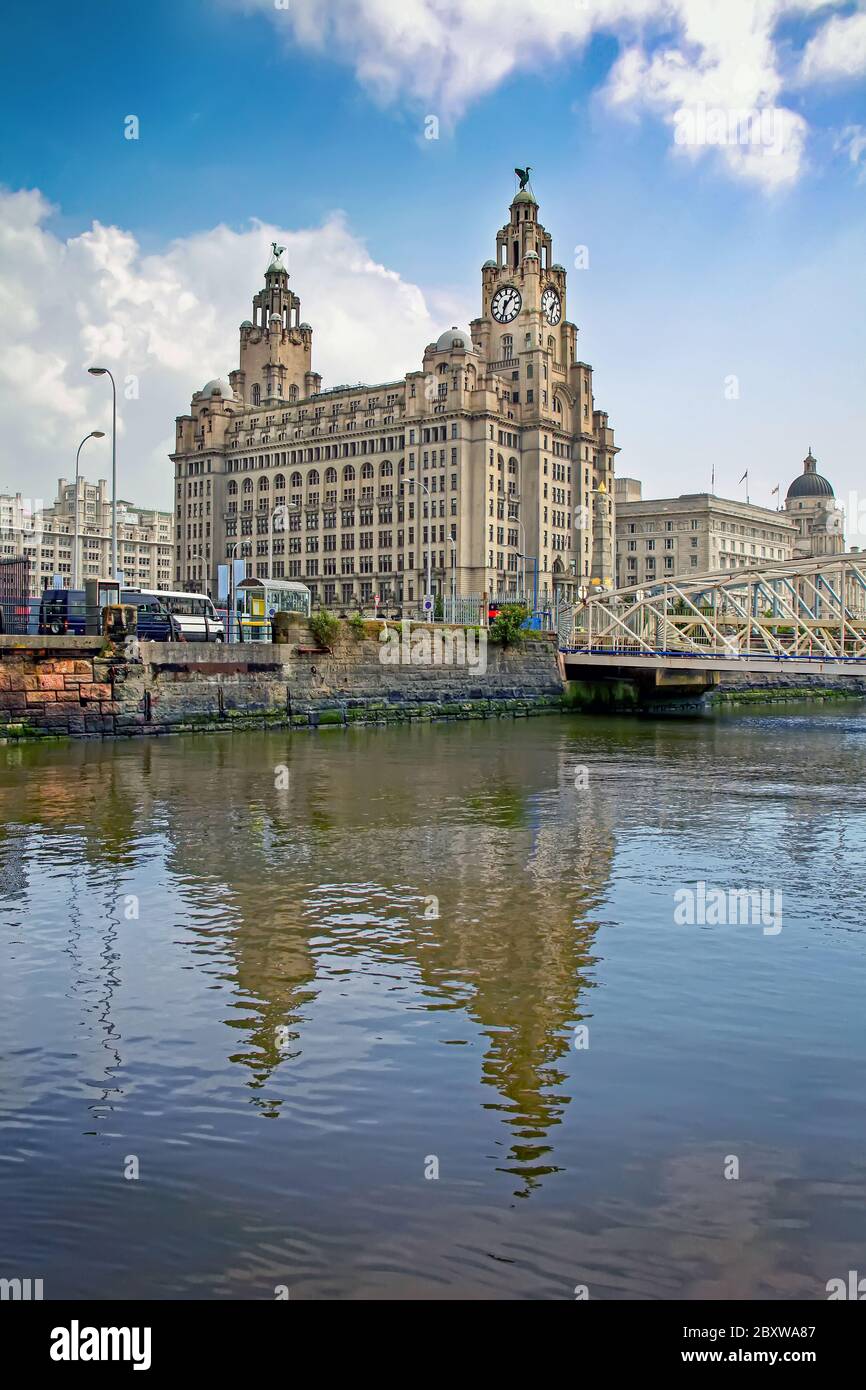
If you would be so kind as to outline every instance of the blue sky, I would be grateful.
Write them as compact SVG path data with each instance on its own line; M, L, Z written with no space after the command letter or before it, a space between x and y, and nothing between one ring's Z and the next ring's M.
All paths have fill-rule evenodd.
M415 368L433 331L477 313L480 263L490 254L514 187L513 164L527 164L558 259L571 269L576 245L589 247L589 268L570 271L568 312L581 328L581 355L595 367L597 404L609 411L621 447L620 472L641 477L649 495L706 488L715 466L718 491L738 496L737 480L748 465L754 501L794 476L810 443L841 498L864 485L866 170L866 32L862 6L787 0L730 0L730 9L699 0L543 0L392 0L289 1L288 13L265 0L156 0L132 6L103 3L16 8L6 17L0 109L3 121L0 218L0 404L8 423L0 489L51 492L83 432L106 406L82 370L94 352L137 380L138 396L122 406L126 494L169 504L173 420L204 380L235 365L238 321L247 316L271 231L288 239L290 266L326 380L389 377ZM793 132L771 162L741 168L725 149L677 150L673 124L685 98L687 106L744 104L784 110ZM27 373L56 392L55 418L34 428ZM122 138L128 114L140 119L140 139ZM439 139L424 139L424 117L440 119ZM104 462L92 453L87 471L104 475ZM172 313L183 282L191 300ZM39 202L21 200L20 190L39 190Z

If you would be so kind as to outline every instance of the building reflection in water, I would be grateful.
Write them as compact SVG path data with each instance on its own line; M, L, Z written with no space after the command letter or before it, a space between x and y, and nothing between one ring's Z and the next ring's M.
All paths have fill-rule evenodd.
M111 1055L105 1086L121 1055L110 1006L118 971L117 924L122 912L119 890L144 853L163 852L199 964L232 983L233 1007L226 1023L239 1035L229 1059L247 1069L255 1103L268 1117L278 1115L283 1102L270 1081L302 1048L303 1021L316 996L322 958L383 962L417 980L424 1009L463 1009L487 1039L480 1079L493 1093L486 1105L503 1115L511 1145L495 1161L520 1177L525 1191L553 1166L549 1136L569 1100L562 1063L587 1007L596 911L609 874L614 844L602 777L577 792L567 739L547 765L518 741L490 737L480 785L478 759L460 756L473 731L461 728L333 736L331 746L311 736L200 740L179 744L76 748L61 762L43 761L25 803L6 824L0 869L26 892L26 825L58 836L57 851L83 866L65 882L73 989L85 989ZM90 917L98 918L100 1001L92 1000L80 946ZM275 769L280 762L289 768L289 788L277 790Z
M27 897L31 831L54 840L56 862L80 867L54 880L69 918L68 949L84 1010L98 1018L108 1056L106 1090L123 1051L110 1012L122 965L116 933L123 914L118 891L147 856L162 855L178 901L172 906L200 967L231 983L234 1004L225 1022L238 1036L229 1058L246 1069L255 1104L268 1116L278 1115L283 1102L271 1079L302 1050L304 1021L330 968L355 969L376 960L416 981L425 1010L463 1010L487 1039L480 1078L509 1131L508 1147L493 1159L520 1177L525 1193L555 1164L550 1137L569 1101L567 1057L577 1023L588 1018L596 965L593 942L614 855L614 836L632 829L627 786L654 777L676 741L680 785L660 809L655 833L685 834L701 786L712 795L707 726L693 742L688 728L618 726L608 741L595 724L591 741L564 722L553 739L536 724L504 737L501 727L460 726L322 735L264 735L66 749L7 749L6 758L31 763L27 798L4 791L0 863L7 902ZM751 740L740 799L754 786L755 823L759 825L769 769L755 767ZM792 858L816 826L801 797L791 802ZM730 792L730 730L719 725L717 737L728 742L723 764ZM85 947L91 919L98 924L98 957ZM588 786L575 787L575 770L587 766ZM287 789L275 786L281 765L289 770ZM644 818L650 796L633 798ZM691 756L705 763L698 778Z

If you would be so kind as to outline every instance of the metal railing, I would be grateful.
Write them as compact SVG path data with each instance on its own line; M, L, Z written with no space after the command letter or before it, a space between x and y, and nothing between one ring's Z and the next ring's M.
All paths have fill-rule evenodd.
M670 656L764 657L866 662L866 557L858 553L784 562L766 568L674 578L621 589L591 597L572 610L570 628L560 633L562 648L572 652Z

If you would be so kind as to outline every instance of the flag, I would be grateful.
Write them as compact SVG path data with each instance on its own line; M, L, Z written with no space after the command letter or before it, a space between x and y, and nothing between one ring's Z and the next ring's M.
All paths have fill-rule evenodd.
M746 471L739 481L741 483L747 480L748 478L748 470L746 470Z
M772 488L771 496L774 495L778 495L780 489L778 484L773 490Z

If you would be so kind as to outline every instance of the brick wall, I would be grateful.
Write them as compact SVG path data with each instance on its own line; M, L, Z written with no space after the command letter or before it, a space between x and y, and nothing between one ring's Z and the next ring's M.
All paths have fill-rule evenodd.
M116 708L109 671L111 664L100 656L102 644L99 639L53 638L51 648L22 646L29 639L5 638L0 653L0 732L13 736L48 734L81 736L113 733Z

